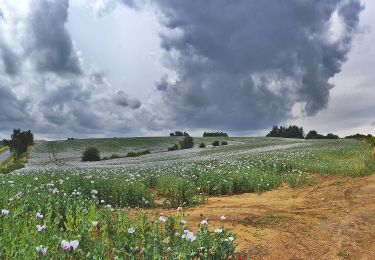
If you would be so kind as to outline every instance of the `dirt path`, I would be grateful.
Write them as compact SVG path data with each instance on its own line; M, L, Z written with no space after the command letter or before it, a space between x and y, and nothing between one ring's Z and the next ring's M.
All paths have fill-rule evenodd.
M375 175L359 178L327 177L320 179L318 184L296 189L285 187L259 195L255 194L246 194L226 197L210 198L208 203L188 210L190 226L196 226L204 218L208 218L212 228L220 225L219 217L224 214L227 218L224 225L237 235L238 251L245 259L247 255L254 259L375 259Z

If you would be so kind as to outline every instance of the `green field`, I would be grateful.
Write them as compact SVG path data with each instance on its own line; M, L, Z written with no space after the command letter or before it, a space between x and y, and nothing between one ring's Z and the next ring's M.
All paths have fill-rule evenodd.
M184 213L180 212L173 218L164 219L161 215L150 219L140 212L137 217L130 217L127 208L165 208L190 207L203 202L209 197L254 192L259 193L279 187L283 182L292 187L314 184L313 174L331 174L357 176L366 175L375 172L375 164L371 154L371 144L365 141L347 140L321 140L311 141L292 139L270 138L194 138L195 148L168 152L169 147L182 139L174 137L160 138L122 138L42 142L37 142L32 149L26 167L9 174L0 176L0 209L9 210L9 214L0 217L0 258L35 258L42 255L41 248L48 247L46 257L59 259L76 258L162 259L185 258L219 259L234 254L234 234L230 234L222 227L201 226L196 234L188 233L188 227L183 223ZM82 151L89 146L96 146L103 156L109 157L113 154L124 156L129 152L149 150L151 154L130 158L121 158L96 162L80 162ZM63 250L60 245L61 240L79 240L79 247L75 250ZM229 145L216 147L209 145L215 140L227 140ZM38 232L36 225L46 225L46 230ZM35 218L37 211L45 215L40 221ZM207 148L197 148L200 142L207 143Z

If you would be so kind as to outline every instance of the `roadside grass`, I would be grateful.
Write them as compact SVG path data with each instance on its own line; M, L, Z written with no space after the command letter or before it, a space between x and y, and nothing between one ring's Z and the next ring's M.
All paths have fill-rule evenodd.
M4 161L0 165L0 174L6 174L22 168L24 167L28 160L29 153L28 152L21 154L21 156L15 162L13 156L11 155Z
M9 149L9 147L5 146L0 146L0 153L1 153Z

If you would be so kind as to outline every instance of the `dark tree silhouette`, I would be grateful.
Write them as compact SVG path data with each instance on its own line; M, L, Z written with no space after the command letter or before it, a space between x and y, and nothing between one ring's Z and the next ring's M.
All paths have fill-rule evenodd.
M304 137L304 132L302 127L299 127L295 125L291 125L288 127L279 126L281 127L275 126L273 126L272 130L265 136L267 137L275 137L292 138L296 138L303 139Z
M11 151L14 155L14 160L18 159L21 154L27 151L28 147L34 143L34 139L33 135L30 130L21 132L21 130L19 129L14 129L9 142L9 146Z

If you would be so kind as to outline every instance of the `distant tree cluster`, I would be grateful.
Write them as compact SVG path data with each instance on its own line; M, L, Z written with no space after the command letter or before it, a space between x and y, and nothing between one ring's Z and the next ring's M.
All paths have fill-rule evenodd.
M4 146L10 147L10 140L4 139L1 141L1 144Z
M203 135L203 137L228 137L228 134L224 132L204 132Z
M3 145L6 146L10 147L10 151L14 154L14 160L18 159L21 154L27 151L28 147L34 143L34 139L33 135L30 130L26 131L22 131L19 129L14 129L12 134L11 135L11 139L9 140L4 139L3 141Z
M265 136L268 137L275 137L292 138L296 138L303 139L304 137L304 132L303 127L299 127L295 125L290 125L289 127L285 127L281 126L280 127L276 126L273 126L272 130Z
M75 140L75 138L69 138L66 140L70 141Z
M305 138L308 139L339 139L339 136L334 134L330 133L325 136L325 135L318 134L317 131L313 130L311 131L307 134Z
M173 137L190 136L189 135L185 130L185 132L177 131L174 132L174 133L170 133L170 136Z
M359 139L372 138L373 136L371 134L365 135L357 133L358 134L346 136L345 138L348 139Z

